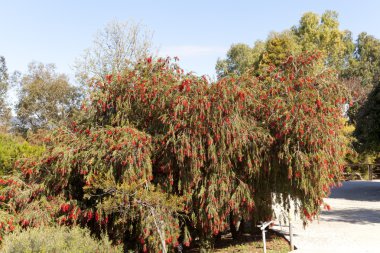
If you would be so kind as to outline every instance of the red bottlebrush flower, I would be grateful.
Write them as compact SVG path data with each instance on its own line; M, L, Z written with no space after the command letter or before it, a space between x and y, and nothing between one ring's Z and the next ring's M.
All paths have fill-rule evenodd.
M322 104L321 100L317 99L316 102L317 107L320 108L321 108Z
M112 77L111 73L110 75L106 75L106 79L109 85L111 83L113 75Z
M293 56L289 56L286 62L287 64L292 62L293 60Z
M305 208L303 211L303 212L305 216L308 220L311 220L312 216L311 215Z
M23 225L24 227L29 225L29 221L24 219L23 219L21 223L22 227Z
M93 215L92 211L88 211L87 214L87 221L90 221L92 219Z
M242 92L238 92L238 97L239 95L240 100L244 100L245 98L245 94Z
M147 63L151 64L152 62L152 57L149 57L146 59Z
M168 245L169 244L172 242L172 237L167 238L165 241Z

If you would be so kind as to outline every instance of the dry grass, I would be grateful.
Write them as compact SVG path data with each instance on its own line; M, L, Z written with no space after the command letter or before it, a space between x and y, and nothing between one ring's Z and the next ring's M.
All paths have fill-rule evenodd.
M263 244L261 234L255 235L245 234L240 237L239 240L233 240L230 233L226 235L222 236L222 239L216 243L214 251L216 253L263 253ZM287 240L271 231L267 232L267 253L286 253L290 251L290 247ZM196 247L192 249L187 251L192 253L199 252L199 249Z

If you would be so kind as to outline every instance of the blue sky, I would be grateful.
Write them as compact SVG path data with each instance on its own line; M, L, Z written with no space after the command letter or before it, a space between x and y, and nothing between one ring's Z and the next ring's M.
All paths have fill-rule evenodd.
M83 50L91 46L93 37L97 30L102 28L110 21L116 19L122 21L132 20L143 23L147 27L154 32L153 43L160 50L161 54L168 54L172 56L179 56L181 65L185 70L194 71L199 75L206 74L215 77L214 67L218 57L224 57L231 43L243 42L251 45L258 39L265 39L270 31L281 31L297 24L303 13L311 11L321 14L326 10L334 10L338 12L341 28L351 30L355 36L360 32L365 31L380 38L380 1L324 0L313 1L309 0L265 1L211 1L164 1L142 0L138 1L94 0L57 0L53 1L31 0L20 1L16 0L0 0L0 54L5 56L10 72L15 70L26 71L28 63L34 60L46 63L55 63L59 71L74 77L74 71L72 67L74 60L82 54Z

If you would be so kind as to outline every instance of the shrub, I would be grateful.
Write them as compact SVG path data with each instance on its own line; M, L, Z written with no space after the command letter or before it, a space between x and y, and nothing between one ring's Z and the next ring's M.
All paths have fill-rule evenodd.
M11 234L7 235L4 239L1 251L6 253L19 252L63 252L89 253L98 252L122 252L122 247L113 247L107 237L104 237L100 240L91 237L88 230L77 227L70 228L61 226L62 227L47 227L31 228L27 230L19 230Z
M25 157L29 158L38 156L42 154L44 149L43 147L39 146L32 145L27 142L21 138L20 138L6 134L0 133L0 175L9 174L13 167L14 162L19 159Z

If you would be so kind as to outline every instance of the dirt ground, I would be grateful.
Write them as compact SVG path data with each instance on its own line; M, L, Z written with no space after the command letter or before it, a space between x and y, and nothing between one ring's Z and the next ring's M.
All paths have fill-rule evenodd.
M333 189L330 197L324 200L331 206L331 211L322 211L319 222L315 221L304 229L301 221L295 217L294 223L294 243L297 248L296 253L309 252L338 252L376 253L380 252L380 180L372 181L350 181L344 182L342 187ZM287 235L289 227L282 225L282 232ZM281 226L275 226L274 229L281 230Z

